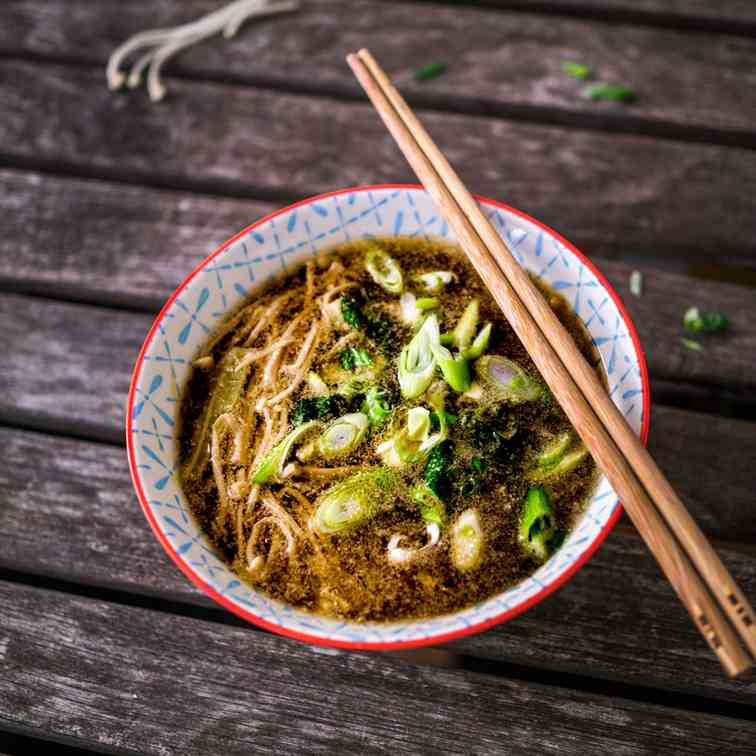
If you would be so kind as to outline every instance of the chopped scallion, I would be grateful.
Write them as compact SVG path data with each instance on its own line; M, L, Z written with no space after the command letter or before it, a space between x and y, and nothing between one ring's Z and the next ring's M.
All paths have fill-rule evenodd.
M380 510L390 507L395 499L395 492L397 480L393 472L384 468L380 468L359 473L334 485L322 495L312 519L312 528L318 532L330 534L341 533L362 524L377 514Z
M686 330L695 333L707 333L723 331L727 329L729 325L729 320L723 313L717 312L702 312L696 307L691 307L685 313L683 319L683 323Z
M583 91L583 94L590 99L629 103L635 100L635 93L627 87L620 85L615 85L602 82L587 86Z
M590 70L587 65L571 61L565 61L562 66L563 72L574 78L585 80L590 77Z
M375 283L389 293L394 294L401 294L403 289L403 276L397 261L376 245L370 248L366 254L365 259L365 266Z
M630 290L633 295L637 297L641 296L643 292L643 276L641 272L637 270L633 270L631 273L629 283Z
M451 530L451 555L454 566L461 571L468 571L475 568L481 562L483 542L483 533L478 514L475 509L467 509L458 517Z
M461 355L453 356L449 350L439 344L432 346L433 354L445 380L453 390L459 393L463 393L469 389L471 384L471 379L468 361Z
M424 66L415 72L415 79L419 82L430 80L435 78L445 73L447 69L447 65L442 62L434 62L436 63L431 63Z
M549 553L547 544L554 534L554 527L553 514L548 495L542 486L534 486L528 490L520 516L518 534L518 539L524 549L528 552L538 561L545 561Z
M369 420L366 414L360 413L353 413L341 417L333 421L318 439L318 448L322 456L329 458L346 455L354 451L364 438L369 426Z
M321 425L318 421L313 420L304 423L293 430L278 444L266 454L252 475L250 482L254 484L262 484L267 482L280 474L293 446L306 435Z
M435 314L430 314L408 345L403 348L400 354L399 363L398 378L402 394L406 398L411 399L420 396L428 387L432 381L436 365L436 361L433 351L433 346L439 343L439 329L438 320Z
M682 346L691 351L702 352L704 347L697 341L683 337L681 340Z

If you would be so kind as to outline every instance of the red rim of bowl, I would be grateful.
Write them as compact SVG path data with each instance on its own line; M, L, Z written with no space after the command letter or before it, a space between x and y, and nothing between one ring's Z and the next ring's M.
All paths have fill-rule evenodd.
M353 641L325 638L296 631L265 620L233 603L202 580L181 558L160 529L142 486L136 467L132 425L132 413L136 387L143 364L144 357L166 312L191 281L216 257L236 241L257 227L282 214L298 207L331 197L349 193L385 190L403 190L426 191L420 184L380 184L347 188L325 193L302 200L265 216L233 236L207 257L190 273L170 296L153 323L139 353L132 375L126 410L126 436L130 473L142 509L158 540L181 571L197 586L222 606L253 624L281 635L324 646L344 648L384 650L427 646L449 641L485 630L504 621L515 617L541 601L571 578L585 563L605 539L617 521L622 511L621 501L616 507L610 518L583 554L557 579L524 602L493 617L455 631L407 641L387 642ZM643 390L642 426L640 437L644 445L647 440L650 418L650 396L648 372L645 357L634 325L619 296L603 275L584 254L566 239L549 227L525 213L506 204L477 194L478 201L514 214L547 232L572 252L599 280L619 310L631 339L638 358Z

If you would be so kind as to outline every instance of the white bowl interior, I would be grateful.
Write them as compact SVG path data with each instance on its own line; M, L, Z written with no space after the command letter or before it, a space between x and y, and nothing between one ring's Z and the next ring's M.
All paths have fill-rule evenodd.
M515 611L561 581L591 548L610 522L620 502L603 477L582 518L559 551L530 578L477 605L442 617L401 622L356 624L308 614L261 594L243 582L220 560L193 519L178 483L176 437L178 400L194 354L227 313L274 276L339 243L359 238L386 235L425 236L455 241L427 194L416 188L364 188L313 199L268 218L246 232L209 261L185 284L155 326L135 375L135 391L130 413L130 443L136 477L144 493L143 505L150 510L154 527L183 568L223 597L226 603L241 613L284 632L314 640L362 644L387 644L419 642L465 631ZM601 355L613 400L638 434L643 426L643 387L640 358L618 306L590 268L550 232L511 211L483 202L483 209L524 266L566 296L587 327Z

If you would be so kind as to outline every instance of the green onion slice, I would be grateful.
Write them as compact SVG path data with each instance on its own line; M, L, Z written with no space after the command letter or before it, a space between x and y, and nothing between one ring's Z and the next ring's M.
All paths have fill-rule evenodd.
M430 293L438 293L447 285L455 279L455 275L449 271L435 271L416 275L414 279L423 286L426 291Z
M529 473L529 479L538 482L565 475L578 467L588 455L588 450L582 445L567 453L552 464L540 465Z
M417 486L411 490L410 495L417 506L421 516L426 523L435 523L441 527L445 526L446 518L446 514L443 502L432 492L430 488L423 484Z
M619 102L632 102L635 98L635 93L627 87L620 85L616 85L605 83L597 83L586 87L583 91L583 95L593 100L603 100Z
M311 522L312 529L320 533L329 534L341 533L365 523L380 511L391 507L396 500L397 478L393 472L384 468L380 468L356 474L336 484L327 490L321 497Z
M487 355L480 358L476 363L476 372L481 382L491 390L497 398L516 404L535 400L543 396L543 389L540 383L532 378L515 362L505 357L497 355Z
M218 417L232 411L242 395L249 375L249 369L236 370L246 351L241 348L233 348L226 353L215 368L214 385L211 397L195 427L192 440L193 453L184 470L184 474L187 479L201 474L210 460L210 441L212 428Z
M467 306L452 333L454 344L460 351L467 349L470 345L476 333L479 316L479 303L477 299L473 299Z
M574 78L585 80L589 78L590 74L590 70L587 65L571 61L565 61L562 66L562 70L568 75Z
M448 349L439 345L432 345L433 354L445 380L453 390L459 393L463 393L469 389L471 384L471 379L468 361L461 354L454 357Z
M534 486L528 490L520 516L518 531L518 539L523 548L538 561L545 561L548 555L547 543L554 533L553 513L548 496L543 486Z
M318 421L313 420L304 423L293 430L278 444L269 451L262 460L252 475L250 482L254 484L263 484L280 475L293 446L311 432L323 425Z
M439 306L439 299L435 297L423 297L416 300L416 305L417 309L423 312L427 310L433 309Z
M322 456L329 458L343 456L352 452L364 439L369 426L369 420L366 414L360 413L352 413L338 418L331 423L318 439L318 448Z
M443 74L447 69L447 65L442 62L434 62L436 63L431 63L424 66L415 72L415 79L419 82L426 81L437 77Z
M403 537L401 534L395 534L391 536L387 547L388 559L392 564L399 565L408 563L417 559L425 554L438 544L440 537L440 527L437 523L433 522L426 525L426 529L428 537L428 542L423 546L419 548L404 548L399 545Z
M402 272L397 262L389 255L377 246L373 246L367 252L365 258L365 264L367 270L375 282L386 291L392 294L401 294L403 290L403 277Z
M717 312L702 312L696 307L691 307L685 313L683 319L683 323L686 330L695 333L706 333L726 330L729 325L729 320L723 313Z
M432 349L433 345L438 344L440 338L438 320L435 314L431 314L426 319L421 327L407 346L402 349L399 360L398 378L402 395L409 400L418 397L426 390L432 381L436 365L436 360Z
M549 467L554 465L560 461L572 442L572 433L569 431L565 431L556 436L543 447L537 458L538 465L542 467Z
M481 356L486 350L488 347L492 327L492 323L487 323L478 333L471 345L467 348L462 350L462 356L470 360L474 360Z
M477 567L481 560L483 548L483 534L478 513L473 509L468 509L460 514L451 529L451 556L454 566L461 571L468 571Z

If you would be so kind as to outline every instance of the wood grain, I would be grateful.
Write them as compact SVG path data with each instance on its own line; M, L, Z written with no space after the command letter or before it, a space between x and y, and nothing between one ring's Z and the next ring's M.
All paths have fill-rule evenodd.
M382 655L316 650L295 642L214 623L4 583L0 585L0 600L6 609L0 617L0 637L4 637L0 682L0 722L33 734L42 730L47 738L73 737L87 747L149 754L286 753L417 753L419 749L465 754L498 752L505 747L524 754L602 754L612 751L634 754L658 753L660 749L692 754L721 753L721 741L744 753L756 733L753 722L467 672L411 665Z
M171 187L192 187L259 199L304 196L340 186L411 179L410 170L369 106L218 84L175 82L175 99L156 108L137 92L113 97L102 84L102 73L74 67L1 61L0 66L0 99L5 107L0 127L0 159L19 165L113 177ZM435 113L424 116L430 129L472 190L507 200L557 228L590 254L617 259L622 256L706 258L716 251L719 263L753 261L753 238L756 231L756 152L532 125L517 125L496 119Z
M232 199L89 180L70 179L34 173L0 171L0 282L5 288L30 289L40 294L134 308L156 314L175 287L200 261L239 230L283 204Z
M756 146L754 127L756 79L748 74L756 65L756 41L709 33L704 46L697 34L627 25L608 25L591 21L453 4L311 0L296 14L251 24L232 42L210 41L188 50L173 69L185 76L220 79L352 96L359 93L342 62L347 52L368 43L379 59L390 62L390 72L412 101L442 107L582 124L598 128L673 133L698 134L700 138L733 139ZM31 0L11 4L0 28L0 50L103 64L112 50L129 35L149 26L169 26L194 18L214 7L212 0L111 1L94 4L85 0L69 0L64 4ZM638 101L629 107L608 103L597 104L580 96L582 85L561 73L562 62L576 59L587 62L600 78L630 85L638 92ZM415 83L413 72L432 59L450 62L447 74L431 82ZM475 45L468 41L471 28L475 28Z
M219 198L182 192L141 188L98 181L58 178L30 172L0 171L0 288L109 305L116 304L155 313L187 273L220 243L279 204ZM754 290L661 272L646 265L635 266L644 272L644 294L638 299L627 290L632 266L597 258L596 263L619 292L636 325L654 379L681 382L728 390L749 399L756 390L753 364L756 359L756 330L751 326L756 315ZM698 354L686 350L680 342L682 314L694 304L705 310L725 310L733 324L729 333L705 339L706 353Z
M715 697L756 706L756 681L732 682L725 678L688 621L639 538L628 527L620 527L581 571L563 588L523 616L489 632L454 643L455 650L478 657L535 668ZM0 478L4 496L0 512L0 567L91 585L206 606L214 606L172 564L150 532L132 490L124 451L110 446L10 429L0 429ZM719 489L712 498L691 500L696 514L706 526L732 526L722 534L753 542L756 532L748 506L752 489L742 475L742 465L732 464L728 470L741 475L742 490L730 487L720 469L701 476L694 467L677 466L678 475L709 490ZM756 569L752 556L723 545L722 551L727 564L751 596L756 592ZM668 409L657 423L665 436L680 430L684 444L686 425L707 419ZM756 433L751 425L749 438L738 434L748 424L731 422L732 443L746 456L756 448ZM728 425L720 419L719 426L726 435Z

